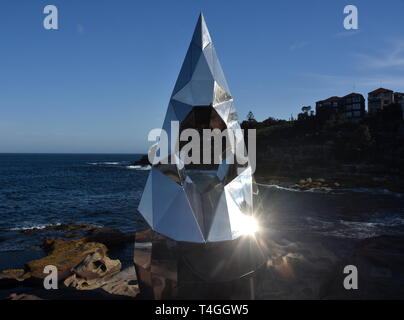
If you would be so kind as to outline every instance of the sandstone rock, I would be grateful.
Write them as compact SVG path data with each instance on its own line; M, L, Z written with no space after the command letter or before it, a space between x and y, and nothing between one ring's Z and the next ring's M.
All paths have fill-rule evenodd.
M7 270L4 270L0 272L0 280L5 279L13 279L19 281L23 281L31 276L30 275L30 274L25 272L25 270L23 269L11 269Z
M139 294L139 289L136 276L135 268L132 266L112 276L105 280L105 284L101 288L107 292L111 294L124 296L135 297Z
M316 179L316 182L325 183L325 179L323 178L320 178Z
M308 183L312 183L313 181L311 177L310 177L306 179L307 184Z
M34 295L24 294L25 293L20 294L14 293L7 298L10 300L44 300Z
M102 252L97 251L88 255L81 263L72 270L73 275L64 280L64 284L68 287L73 287L79 290L90 290L94 289L99 288L106 284L106 279L111 276L119 272L121 268L121 262L118 260L112 260Z
M100 228L102 229L97 229L93 231L90 235L85 238L87 242L98 242L103 244L109 247L113 246L117 246L126 244L135 240L133 236L128 234L124 233L118 229L112 228Z
M67 232L69 233L65 233L63 236L63 237L68 238L73 238L79 235L77 232Z
M44 249L50 254L43 258L31 261L26 264L27 268L31 273L33 277L41 279L47 275L42 272L46 265L53 265L57 267L58 271L59 280L63 280L71 274L71 269L78 265L86 256L95 252L99 252L105 255L108 250L106 246L100 243L88 242L84 239L68 240L57 239L53 240L45 240Z
M304 179L300 179L302 180L299 180L299 185L303 185L307 183L308 182Z
M22 282L30 278L31 274L24 271L26 270L22 269L13 269L9 270L5 270L1 272L0 273L0 290L3 289L11 289L20 286Z

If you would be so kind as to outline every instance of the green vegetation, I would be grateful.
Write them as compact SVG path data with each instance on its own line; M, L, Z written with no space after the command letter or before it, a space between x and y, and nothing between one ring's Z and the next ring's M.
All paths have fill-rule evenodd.
M240 125L245 129L257 129L257 173L263 175L297 177L338 175L342 174L385 175L404 175L404 124L400 106L392 104L374 116L368 116L359 123L353 123L341 116L334 116L327 120L321 122L313 113L310 107L304 107L296 120L279 120L271 117L261 122L255 120L254 115L250 112L247 119Z

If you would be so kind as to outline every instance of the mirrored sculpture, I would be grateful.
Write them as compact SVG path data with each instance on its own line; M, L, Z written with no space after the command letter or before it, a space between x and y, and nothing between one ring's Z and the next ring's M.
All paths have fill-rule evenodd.
M166 162L152 161L152 167L138 209L153 231L153 237L148 243L136 244L134 260L142 293L148 292L151 298L163 298L188 297L192 293L194 298L212 297L213 292L220 293L226 284L231 287L224 290L224 294L238 283L248 280L248 276L264 264L263 244L253 235L257 228L253 208L253 172L248 162L241 163L235 155L237 148L245 151L244 137L241 131L231 95L203 16L201 14L172 94L162 128L167 132L170 141L180 141L177 136L172 136L171 126L173 121L178 121L179 125L178 135L187 129L195 129L202 134L204 128L224 132L228 128L233 134L233 139L229 139L221 146L219 161L215 161L186 164L182 163L180 151L185 143L179 142L177 146L169 144L169 154ZM201 157L206 146L201 144ZM200 290L194 290L197 283Z

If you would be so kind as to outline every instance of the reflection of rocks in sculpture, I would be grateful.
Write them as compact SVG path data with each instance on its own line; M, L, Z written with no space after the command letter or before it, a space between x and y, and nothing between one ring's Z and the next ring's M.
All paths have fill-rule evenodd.
M149 292L150 297L159 298L190 297L196 298L211 297L213 293L224 298L234 291L236 287L249 280L246 276L259 268L264 262L260 240L254 236L257 227L253 214L253 181L252 170L248 163L240 164L234 156L234 145L223 148L221 162L217 164L190 164L180 165L176 162L154 163L148 178L140 204L139 210L154 232L153 239L149 245L142 243L142 251L137 244L134 258L142 294ZM163 127L166 132L170 133L171 121L179 121L180 132L189 128L200 130L207 129L232 129L235 134L235 146L244 148L244 138L241 133L232 98L202 14L198 22L184 62L171 97ZM179 162L178 151L169 149L169 155L174 154ZM229 154L233 156L234 162L228 161ZM169 136L170 140L179 138Z

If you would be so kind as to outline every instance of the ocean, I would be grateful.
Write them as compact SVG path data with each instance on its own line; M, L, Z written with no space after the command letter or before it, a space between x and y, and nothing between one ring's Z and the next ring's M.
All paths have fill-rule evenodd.
M16 252L37 248L43 240L37 235L20 231L71 222L80 223L89 223L97 226L118 228L122 231L132 233L147 227L137 209L150 168L146 166L132 166L133 161L139 159L141 155L117 154L0 154L0 232L0 259L6 252ZM391 235L404 235L404 195L381 189L339 189L326 192L313 190L299 191L274 185L259 185L260 194L255 205L262 218L262 227L268 230L269 235L281 234L316 235L329 238L359 240L386 234Z
M132 163L142 155L116 154L0 154L0 230L15 231L34 228L42 228L46 226L70 222L83 223L89 223L99 226L105 226L118 228L126 232L133 232L141 228L145 229L145 223L138 213L137 208L150 167L132 166ZM23 249L25 244L0 242L0 250Z

